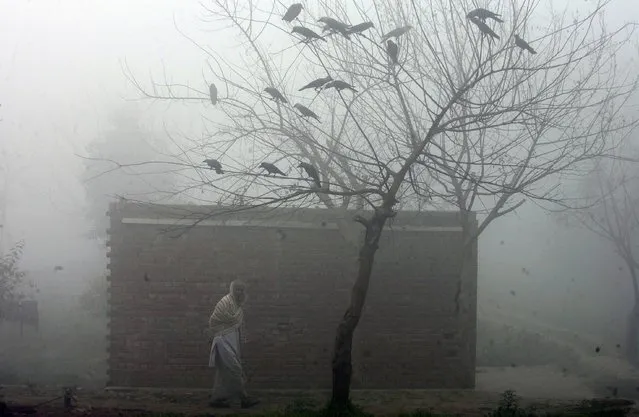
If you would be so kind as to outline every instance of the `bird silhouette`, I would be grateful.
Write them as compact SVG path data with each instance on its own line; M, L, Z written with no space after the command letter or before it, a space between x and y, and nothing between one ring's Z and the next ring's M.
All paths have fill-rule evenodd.
M392 40L388 40L387 43L387 47L386 49L389 56L393 64L397 64L398 60L398 45L394 42Z
M312 30L301 26L294 26L291 33L296 33L301 35L306 39L302 40L305 42L309 42L313 40L314 39L319 39L325 42L328 42L324 38Z
M477 18L485 22L489 18L501 23L505 22L498 17L501 15L482 8L478 8L471 11L467 14L467 18L471 19L473 18Z
M215 170L217 174L222 174L224 173L220 162L214 159L205 159L202 163L206 163L211 170Z
M273 100L278 101L280 101L284 103L288 103L288 102L279 90L273 87L268 87L263 90L266 92L271 96Z
M351 85L343 81L339 80L335 80L328 83L324 86L324 89L334 88L338 91L340 91L344 89L349 89L353 91L353 92L357 92L357 90Z
M515 40L515 44L520 48L528 51L532 54L536 54L537 53L526 41L521 38L516 34L514 36Z
M209 89L211 103L214 105L216 105L217 101L217 97L218 93L217 88L215 85L216 84L211 83Z
M390 38L394 37L398 38L408 32L412 28L411 24L403 27L397 28L389 32L382 37L382 42L384 42Z
M500 38L486 23L482 22L479 18L473 17L474 18L470 18L470 21L476 25L480 30L482 33L490 36L496 39L500 39Z
M364 31L374 27L374 24L371 22L364 22L350 27L348 30L350 34L360 33Z
M316 186L319 188L321 187L321 183L318 171L317 170L314 166L310 164L305 162L302 162L297 166L303 168L306 173L308 177L312 178Z
M325 29L329 29L335 32L342 34L345 38L350 39L349 26L348 24L339 21L333 18L329 17L321 17L318 21L326 24Z
M318 121L320 121L318 115L308 108L299 103L296 103L293 107L297 109L302 116L307 117L311 117L317 120Z
M317 79L312 81L298 90L298 91L302 91L306 89L312 88L316 90L318 90L327 83L333 80L331 76L329 74L329 76L322 78Z
M283 20L289 23L299 16L304 6L300 3L293 3L287 10L282 19Z
M273 164L268 162L261 162L260 167L264 169L269 173L267 174L279 174L283 176L286 176L286 174Z

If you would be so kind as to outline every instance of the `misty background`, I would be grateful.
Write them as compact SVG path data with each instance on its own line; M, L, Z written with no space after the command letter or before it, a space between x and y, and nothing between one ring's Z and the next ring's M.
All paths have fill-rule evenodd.
M115 166L82 158L88 156L110 158L122 163L149 160L170 160L170 155L180 151L175 142L185 135L199 136L205 128L201 118L210 110L200 103L172 104L142 100L125 76L125 66L142 81L168 76L169 82L186 82L205 91L209 82L203 78L204 55L177 31L176 27L219 52L225 49L223 34L207 30L198 1L156 0L123 1L73 0L0 0L0 166L2 173L0 184L5 213L2 247L4 251L20 240L26 241L22 267L37 284L41 315L41 344L28 351L0 342L0 364L20 353L40 360L39 365L14 371L35 380L42 373L89 373L88 379L104 383L105 331L103 318L98 314L89 320L79 307L85 291L105 279L106 251L102 236L109 195L126 194L131 198L159 202L190 202L183 196L174 196L169 192L180 188L180 177L150 169L142 178L131 170L98 175ZM586 230L567 226L556 216L529 202L515 212L494 222L481 236L479 247L479 349L490 342L482 333L484 319L496 328L507 322L580 333L583 350L591 353L599 345L604 355L616 356L616 345L623 342L625 321L632 304L632 288L628 272L607 243ZM633 0L617 0L606 16L611 25L619 25L629 16L639 16L639 3ZM92 356L81 360L62 349L47 349L52 346L60 346L73 335L84 339L86 349L94 351ZM50 325L66 325L65 329L52 332Z

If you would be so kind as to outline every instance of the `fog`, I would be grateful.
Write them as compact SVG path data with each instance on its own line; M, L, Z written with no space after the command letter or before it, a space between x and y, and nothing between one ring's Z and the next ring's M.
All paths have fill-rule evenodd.
M93 226L87 215L88 206L83 175L88 144L109 130L114 113L126 107L140 113L141 123L159 133L198 135L203 129L202 117L207 109L200 105L171 105L138 99L140 94L125 77L126 66L142 81L166 75L173 83L186 82L204 91L208 83L203 78L203 55L177 28L218 50L224 50L226 41L224 33L207 31L198 1L156 0L123 1L74 0L0 0L0 150L6 209L2 243L4 251L20 240L26 241L22 265L40 289L41 308L60 309L73 315L69 300L77 300L91 282L104 273L106 264L105 249L101 241L86 238ZM529 201L514 212L494 222L479 239L478 317L521 326L526 322L536 329L551 328L579 333L584 338L574 344L592 354L599 345L611 359L620 357L614 346L623 343L626 317L632 306L632 284L626 267L607 242L578 227L568 227L558 217ZM639 16L639 1L617 0L605 16L610 26L619 25L630 16ZM89 359L68 372L82 372L92 367L92 382L103 383L102 364L87 365ZM103 323L96 319L95 323L80 324L75 328L93 331ZM0 350L5 349L2 361L17 353L1 341ZM28 378L38 381L38 372L28 370ZM44 367L42 373L59 371ZM63 270L54 272L58 264Z

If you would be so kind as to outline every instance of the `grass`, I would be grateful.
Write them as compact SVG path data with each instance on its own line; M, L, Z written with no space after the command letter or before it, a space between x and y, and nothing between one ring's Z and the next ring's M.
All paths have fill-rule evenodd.
M584 401L577 407L569 410L553 412L538 412L533 408L520 406L520 399L514 391L510 390L503 393L496 409L484 414L484 417L559 417L563 416L580 417L620 417L629 415L632 408L622 406L605 408L598 404L591 401ZM316 403L306 400L300 400L294 402L290 405L281 409L258 414L251 414L251 416L270 417L373 417L373 414L368 413L356 405L352 405L345 410L337 410L329 406L318 408ZM391 417L452 417L458 415L452 414L444 414L429 410L415 410L410 412L403 412L387 415ZM152 414L153 417L185 417L175 413ZM227 417L232 417L246 416L246 414L227 414Z
M503 392L494 409L487 411L475 410L469 411L471 415L486 417L550 417L571 416L594 417L616 417L629 416L632 409L633 402L612 399L606 400L585 400L580 403L574 403L570 406L566 405L561 406L555 405L555 409L551 412L547 405L541 411L530 406L526 407L521 405L521 399L513 390ZM383 413L375 414L366 411L357 405L352 404L344 409L339 409L329 406L321 407L321 402L317 400L305 399L296 399L288 405L279 409L263 410L256 410L249 414L245 411L228 414L224 413L225 416L233 417L246 416L273 417L372 417L382 415L390 417L447 417L458 416L461 414L441 413L432 409L418 409L411 411L391 411ZM145 406L130 409L122 408L114 407L99 407L88 410L87 417L122 417L128 415L138 417L210 417L216 414L216 410L211 410L205 414L183 413L176 410L175 412L145 410ZM54 407L56 411L43 413L36 416L59 417L69 414L61 408ZM465 400L460 398L460 403ZM0 391L0 401L2 396Z

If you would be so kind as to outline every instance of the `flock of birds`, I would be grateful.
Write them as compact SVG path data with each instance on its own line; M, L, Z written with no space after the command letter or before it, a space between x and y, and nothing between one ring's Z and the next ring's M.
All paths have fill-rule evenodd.
M321 183L318 171L314 166L308 163L304 162L300 162L298 167L304 169L308 177L312 179L316 187L319 188L321 187ZM267 162L263 162L258 166L266 171L270 175L280 175L286 177L287 175L274 164ZM211 170L215 170L216 174L224 174L224 172L221 164L218 160L214 159L205 159L203 162L208 165Z
M330 17L322 17L317 21L324 24L322 33L329 32L323 36L308 28L301 26L293 26L291 33L301 35L303 43L309 43L316 40L327 42L325 37L335 34L339 34L350 40L352 35L361 35L369 29L374 28L374 24L369 21L351 25ZM500 39L500 36L485 22L490 19L502 24L501 15L483 8L477 8L467 13L466 17L485 35L495 39ZM298 90L314 89L318 94L322 91L332 88L340 92L346 89L358 92L355 88L347 82L334 79L329 75L310 82ZM393 65L398 64L399 46L391 38L397 39L412 29L411 24L394 29L382 36L381 42L386 44L386 51ZM301 3L295 3L290 6L282 18L282 20L290 24L298 17L304 8ZM319 189L321 185L318 170L312 165L302 161L297 167L303 169ZM270 86L263 89L273 101L283 104L289 103L283 94L274 87ZM319 116L309 108L299 103L292 105L302 117L311 118L320 121ZM285 176L287 175L272 163L262 162L259 167L265 170L270 175L278 175ZM524 40L514 33L515 45L520 48L532 54L538 53ZM218 174L224 174L221 163L214 159L204 159L204 163ZM211 103L216 106L218 99L218 92L215 84L211 84L209 90Z

